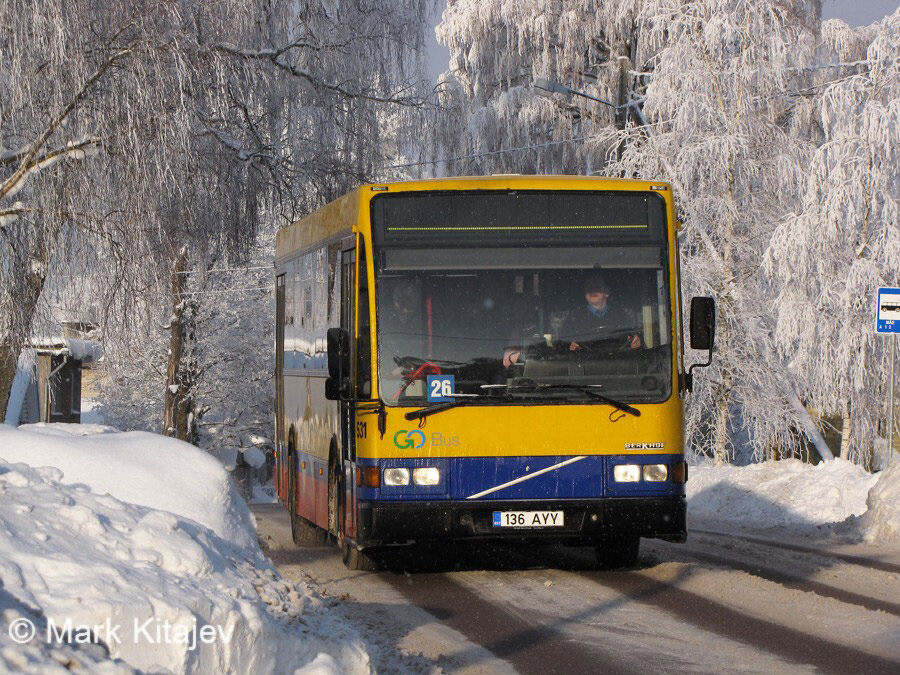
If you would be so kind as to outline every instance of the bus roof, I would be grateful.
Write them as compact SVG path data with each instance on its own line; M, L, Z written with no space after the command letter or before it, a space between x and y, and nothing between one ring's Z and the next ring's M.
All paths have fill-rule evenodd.
M573 175L539 175L498 174L486 176L452 177L364 184L297 221L279 230L276 239L276 263L287 255L309 247L318 242L351 233L357 222L361 200L380 194L412 191L545 189L554 190L576 189L645 191L653 189L663 191L670 189L670 184L664 181L655 181L597 176Z
M603 189L646 190L653 186L661 186L670 187L666 181L654 181L598 176L574 175L496 174L485 176L451 177L365 184L362 189L385 186L390 189L406 191L444 189L512 189L517 188L540 189L564 189L568 187L579 189Z

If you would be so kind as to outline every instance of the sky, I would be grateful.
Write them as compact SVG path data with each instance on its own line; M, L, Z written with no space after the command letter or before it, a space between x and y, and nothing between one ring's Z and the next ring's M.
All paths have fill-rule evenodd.
M900 0L823 0L823 19L840 18L852 26L859 26L866 25L879 20L896 9L900 4ZM449 48L436 42L433 29L426 31L426 41L428 53L428 74L431 80L436 81L437 77L448 68L449 56ZM446 0L439 3L438 9L433 16L432 25L436 26L441 20L441 16L446 4Z

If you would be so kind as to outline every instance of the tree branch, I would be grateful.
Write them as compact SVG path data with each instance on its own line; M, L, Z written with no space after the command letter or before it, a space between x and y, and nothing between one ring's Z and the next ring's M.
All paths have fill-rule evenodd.
M400 97L394 96L382 97L360 92L351 92L336 84L327 83L313 76L310 72L285 62L278 58L281 52L274 50L257 50L243 49L228 43L221 43L213 46L212 50L242 59L267 61L271 63L277 68L293 76L304 80L316 87L328 90L350 99L357 98L382 103L388 103L413 107L422 106L425 102L416 97Z

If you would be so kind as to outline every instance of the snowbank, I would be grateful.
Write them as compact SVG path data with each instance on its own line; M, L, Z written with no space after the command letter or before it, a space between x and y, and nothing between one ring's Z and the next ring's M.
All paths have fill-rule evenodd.
M728 466L716 468L711 465L691 467L687 490L690 517L714 518L757 528L785 527L834 523L865 512L867 491L877 482L878 477L845 460L836 459L816 465L807 464L797 460L772 461L740 467Z
M242 548L256 548L256 527L252 514L238 495L228 473L219 461L192 445L164 436L143 432L114 433L114 428L96 425L61 424L36 424L13 428L0 424L0 457L10 462L25 462L32 466L52 466L62 471L62 483L86 485L92 492L111 495L122 501L174 513L212 529L218 536Z
M687 488L689 518L692 524L709 527L722 526L752 530L789 530L793 532L815 534L835 532L876 543L900 542L900 461L881 473L871 474L860 467L844 460L837 459L815 465L807 464L797 460L774 461L740 467L728 466L717 468L711 465L692 466Z
M867 542L887 542L900 543L900 461L894 461L890 467L881 472L878 482L869 492L867 502L867 510L854 524Z
M370 660L359 635L328 612L326 602L302 585L290 585L280 578L254 542L246 542L254 529L245 508L227 509L214 492L225 485L202 453L169 439L150 439L150 434L104 433L80 438L58 428L19 430L0 428L0 456L38 457L34 464L49 464L52 457L66 468L36 467L0 460L0 671L62 672L68 658L90 672L125 672L163 669L177 673L245 673L326 672L370 672ZM113 494L90 491L91 484L102 485L103 492L127 492L145 502L157 500L188 507L192 517L125 502ZM191 499L216 498L208 504L218 526L232 537L228 541L203 523L203 503L189 505ZM20 646L13 641L15 622L30 621L36 634ZM137 477L146 495L133 486L115 485L116 470L122 483ZM178 489L188 489L189 495L175 496ZM93 465L100 477L89 474Z

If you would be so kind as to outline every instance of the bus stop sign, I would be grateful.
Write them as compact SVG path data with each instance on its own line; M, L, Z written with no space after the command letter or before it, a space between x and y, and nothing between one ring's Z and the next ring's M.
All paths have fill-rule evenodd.
M900 333L900 288L890 288L882 287L877 290L876 325L876 332L879 334L893 334Z

